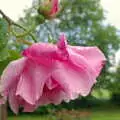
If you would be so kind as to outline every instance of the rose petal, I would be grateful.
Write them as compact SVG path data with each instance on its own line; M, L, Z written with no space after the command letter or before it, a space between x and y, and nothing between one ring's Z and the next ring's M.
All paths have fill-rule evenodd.
M104 55L101 51L99 51L101 50L96 47L85 47L73 46L69 46L74 52L84 57L89 65L90 67L94 69L96 73L96 78L100 73L100 72L103 67L105 63L106 59Z
M51 67L49 70L49 68L42 65L40 65L31 60L28 60L27 65L26 63L26 68L25 68L23 73L22 73L20 77L20 81L19 81L16 93L16 95L22 96L21 97L30 104L34 105L41 95L42 95L43 89L45 82L49 76L49 74L51 70Z
M8 90L12 88L11 87L17 80L18 82L18 78L23 70L26 62L26 58L21 58L21 59L13 61L7 66L3 73L1 77L1 84L2 86L1 91L3 91L7 93L7 91L10 91Z
M23 55L29 58L30 59L34 60L34 61L44 65L47 66L51 66L51 65L53 61L52 61L54 56L56 56L56 51L57 47L55 45L51 44L44 43L40 43L38 44L34 44L30 47L23 51Z

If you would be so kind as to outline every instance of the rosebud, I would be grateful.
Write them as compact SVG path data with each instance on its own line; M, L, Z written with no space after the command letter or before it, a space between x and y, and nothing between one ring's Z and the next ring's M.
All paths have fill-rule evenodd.
M46 0L46 1L42 3L42 6L41 4L38 10L38 13L43 15L46 19L51 19L55 18L57 14L59 11L59 0Z

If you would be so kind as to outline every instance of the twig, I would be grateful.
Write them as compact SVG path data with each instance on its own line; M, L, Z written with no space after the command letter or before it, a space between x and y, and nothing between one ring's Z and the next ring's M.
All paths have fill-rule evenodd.
M29 46L33 44L33 43L23 39L18 39L15 41L22 43L23 43Z
M0 13L3 17L5 20L6 18L6 20L10 25L14 23L8 16L6 16L4 12L0 9Z
M28 30L27 29L20 25L16 23L6 15L5 14L1 9L0 11L1 16L2 15L5 20L6 18L6 20L9 24L10 25L14 25L22 29L27 32L28 32L28 34L29 34L34 41L35 42L37 42L36 38L34 36L30 31L29 33Z
M25 30L27 34L28 33L34 41L34 42L38 42L37 41L33 34L25 28L22 26L14 22L13 25L14 25L24 30L24 32Z

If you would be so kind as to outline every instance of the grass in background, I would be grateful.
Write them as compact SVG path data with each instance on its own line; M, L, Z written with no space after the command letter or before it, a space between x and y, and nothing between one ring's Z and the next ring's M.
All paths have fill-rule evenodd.
M95 109L91 110L91 114L89 119L88 120L120 120L120 109L106 108L108 109ZM18 116L20 115L16 116L8 116L8 120L60 120L57 118L54 117L56 116L46 115L47 116L33 115L30 114L26 115L22 115ZM88 119L80 119L82 120L86 120ZM65 119L67 120L66 117ZM74 118L73 120L75 120Z
M91 120L120 120L120 109L115 109L109 108L105 110L94 110L91 117Z

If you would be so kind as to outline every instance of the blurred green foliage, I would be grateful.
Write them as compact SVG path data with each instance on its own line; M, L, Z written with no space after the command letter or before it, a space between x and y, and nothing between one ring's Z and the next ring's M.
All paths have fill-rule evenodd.
M0 19L0 61L3 61L4 60L9 56L7 48L8 38L8 31L9 27L7 21L5 19L1 18Z
M8 33L8 26L9 28L7 21L5 19L1 18L0 19L0 51L4 48L5 48L8 41L7 35Z

